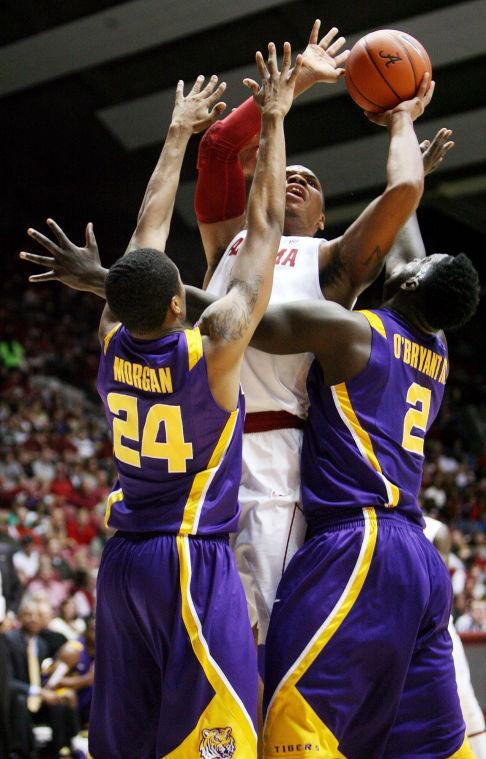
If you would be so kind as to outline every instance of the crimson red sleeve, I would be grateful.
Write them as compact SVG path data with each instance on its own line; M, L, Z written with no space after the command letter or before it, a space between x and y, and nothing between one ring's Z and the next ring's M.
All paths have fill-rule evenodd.
M198 221L205 223L214 223L239 216L244 213L246 204L246 180L238 159L239 152L261 129L261 112L252 97L237 108L224 119L212 125L205 134L200 143L198 155L198 177L195 195L195 210Z

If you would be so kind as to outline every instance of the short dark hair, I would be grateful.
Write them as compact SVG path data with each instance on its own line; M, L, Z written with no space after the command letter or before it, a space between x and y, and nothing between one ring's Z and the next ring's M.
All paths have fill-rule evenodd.
M140 333L150 332L158 328L163 324L171 299L180 292L179 272L176 266L163 252L150 248L139 248L128 253L112 265L108 273L105 284L107 301L110 308L128 330Z
M434 329L446 329L457 328L463 325L473 316L479 303L480 287L478 274L470 259L464 254L460 254L452 259L444 259L437 263L429 274L420 285L418 293L420 300L420 308L427 324Z

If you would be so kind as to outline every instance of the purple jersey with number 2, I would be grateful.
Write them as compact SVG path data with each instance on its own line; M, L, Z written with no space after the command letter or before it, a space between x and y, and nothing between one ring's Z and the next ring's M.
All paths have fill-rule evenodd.
M236 530L239 512L237 496L241 473L241 446L244 409L241 394L237 410L229 412L221 408L213 398L209 385L201 335L198 328L177 331L155 340L137 340L121 325L117 325L105 338L99 366L97 385L112 432L114 455L118 478L107 500L106 524L119 530L131 532L158 531L177 534L210 535Z
M362 312L372 327L372 341L370 358L366 367L349 381L329 387L324 384L322 372L317 361L311 367L308 378L310 406L309 421L304 437L302 456L302 498L307 521L317 529L336 518L344 518L363 505L396 510L419 524L423 524L417 498L421 482L424 456L424 438L440 407L448 372L447 350L443 342L437 335L426 335L412 329L396 312L382 309Z

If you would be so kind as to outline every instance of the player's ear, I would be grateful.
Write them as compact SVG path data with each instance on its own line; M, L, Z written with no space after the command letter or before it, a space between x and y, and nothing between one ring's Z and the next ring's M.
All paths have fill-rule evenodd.
M316 231L319 230L323 231L325 224L325 216L324 212L322 212L318 220L316 227Z
M173 314L176 318L181 317L184 311L183 302L181 296L176 294L171 299L169 307Z
M414 276L409 278L404 282L400 285L400 288L405 290L408 291L413 291L417 289L419 285L419 280L417 276Z

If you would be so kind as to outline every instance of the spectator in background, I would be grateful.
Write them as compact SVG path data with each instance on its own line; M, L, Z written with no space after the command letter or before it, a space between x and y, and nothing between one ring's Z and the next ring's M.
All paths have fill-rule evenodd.
M26 366L24 346L15 338L14 332L11 326L7 324L0 339L0 361L7 370L14 369L22 369Z
M457 631L461 633L466 632L486 632L486 600L474 600L471 601L469 610L458 618L455 624Z
M68 591L67 583L60 581L57 577L52 565L50 557L45 554L40 557L40 565L37 577L30 582L28 586L28 590L31 595L43 593L53 608L57 611L62 601L67 597Z
M21 550L15 553L13 557L13 561L20 580L25 587L35 576L39 570L40 555L35 545L32 535L26 535L20 539Z
M68 640L77 640L85 633L86 627L85 621L77 614L76 607L73 598L69 597L61 603L58 616L51 620L48 625L49 630L60 633Z
M34 747L33 724L48 724L52 729L51 756L56 756L62 747L70 743L70 739L76 734L78 726L77 715L69 704L69 693L64 696L41 687L40 663L49 656L48 646L39 634L41 630L41 620L39 615L38 604L27 598L23 603L19 612L20 629L8 631L5 637L11 674L10 684L14 704L12 726L12 748L21 757L29 757Z

